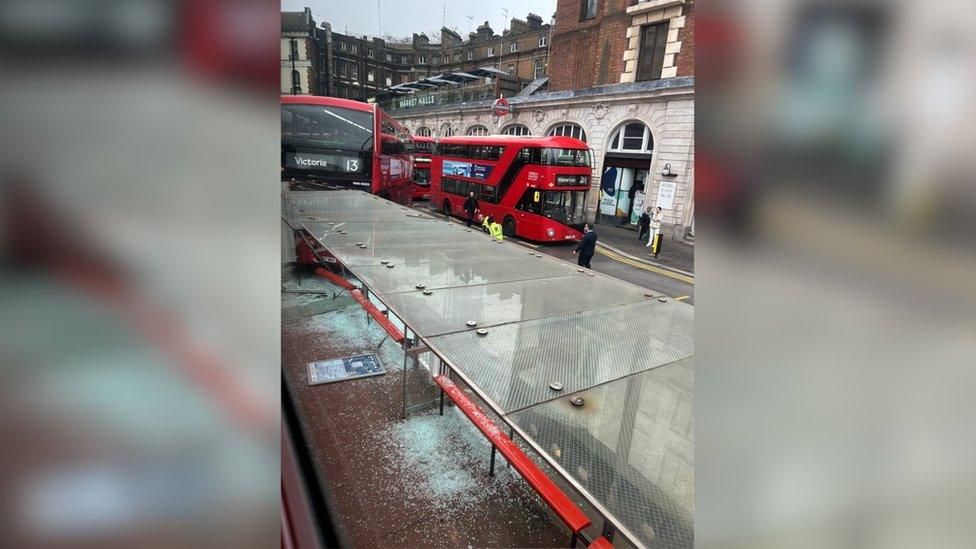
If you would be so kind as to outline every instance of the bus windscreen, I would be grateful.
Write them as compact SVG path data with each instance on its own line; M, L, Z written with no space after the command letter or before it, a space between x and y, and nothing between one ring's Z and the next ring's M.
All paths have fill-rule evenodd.
M337 107L313 105L282 105L281 134L282 141L292 145L300 145L358 151L371 149L373 145L373 117L372 113Z

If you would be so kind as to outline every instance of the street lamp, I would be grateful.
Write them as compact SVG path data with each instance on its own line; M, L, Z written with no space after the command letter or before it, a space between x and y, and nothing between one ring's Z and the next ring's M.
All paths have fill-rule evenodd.
M670 163L666 163L662 172L661 173L662 176L669 177L674 177L678 175L677 173L672 172Z

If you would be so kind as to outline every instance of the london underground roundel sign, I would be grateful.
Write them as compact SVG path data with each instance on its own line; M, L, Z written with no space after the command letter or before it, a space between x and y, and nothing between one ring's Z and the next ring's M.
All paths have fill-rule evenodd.
M502 97L500 97L493 102L492 106L493 112L496 116L501 117L507 115L511 110L511 104L507 100Z

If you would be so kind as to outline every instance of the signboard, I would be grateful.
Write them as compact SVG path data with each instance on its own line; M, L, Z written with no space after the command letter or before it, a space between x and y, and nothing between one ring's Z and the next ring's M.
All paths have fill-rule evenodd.
M637 191L635 194L630 223L633 224L638 224L640 217L644 210L646 197L644 191Z
M308 384L313 385L386 374L385 370L376 355L371 354L308 363Z
M656 207L660 207L664 210L669 210L673 209L676 187L676 182L672 181L663 180L659 182L657 197Z
M492 104L492 108L493 112L496 116L501 117L506 115L511 112L512 106L507 100L502 97L498 98Z
M435 96L431 93L426 95L413 95L409 97L398 100L398 108L404 108L427 105L435 105Z
M359 155L354 153L346 154L324 154L295 152L297 153L285 153L285 168L308 170L318 170L351 173L358 173L363 171L364 163Z
M604 215L612 216L615 212L616 206L616 190L618 171L617 167L609 167L605 169L601 179L601 187L599 207L599 212Z
M442 175L451 176L458 176L486 180L492 171L492 166L467 162L444 160L442 167Z

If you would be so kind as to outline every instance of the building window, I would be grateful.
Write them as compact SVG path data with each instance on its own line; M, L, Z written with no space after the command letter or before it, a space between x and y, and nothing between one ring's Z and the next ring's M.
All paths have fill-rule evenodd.
M494 56L494 48L493 46L489 46L487 49L487 57L491 57Z
M636 81L654 80L659 79L661 75L665 53L669 22L665 22L641 27L639 52L637 62Z
M356 54L357 52L357 46L356 44L352 44L351 47L351 52L352 54Z
M408 57L406 56L401 56L401 64L408 64Z
M449 137L454 136L455 132L453 127L448 123L443 123L440 129L440 137Z
M485 136L489 134L489 131L487 127L483 125L473 125L466 130L466 135L471 136Z
M374 57L374 52L373 48L368 48L368 56L372 58Z
M392 55L389 53L387 53L386 56L386 61L388 62L392 62L393 60Z
M553 127L549 130L547 135L552 136L562 136L575 138L586 143L586 134L582 127L577 124L569 123L562 123L564 124L559 124Z
M547 44L547 37L545 36L541 36L539 39L539 47L545 47Z
M473 58L473 50L469 50L467 53L467 60L472 60Z
M583 21L597 17L596 16L598 0L583 0L581 7L581 21Z
M420 126L416 131L416 136L430 137L431 135L431 130L424 126Z
M611 136L608 151L651 153L653 150L653 140L650 134L648 127L641 123L637 122L633 122L617 129Z
M292 80L292 94L298 94L302 92L301 85L301 78L299 70L293 70L291 74Z
M518 51L518 43L516 42L512 42L510 46L510 52L513 53L514 53Z
M290 39L290 55L289 59L294 60L300 59L299 58L298 41L295 39Z
M501 133L504 135L524 136L531 135L528 127L521 124L513 124L504 128Z
M388 87L392 85L392 80L391 76L387 75L385 78L385 85Z
M358 80L359 76L358 70L358 66L350 64L349 69L350 67L350 77L354 80Z
M373 69L367 69L367 81L370 82L374 82L375 80L375 74Z
M454 53L453 60L456 62L460 61L460 53Z
M422 64L426 64L426 56L421 55L419 58L419 63Z
M545 75L544 59L538 57L535 61L534 74L535 72L535 78L539 78Z
M345 63L338 59L335 65L335 72L336 76L345 76Z
M340 42L340 51L346 51L347 48L346 43L342 42Z
M514 64L510 64L509 66L508 64L508 71L507 71L509 75L513 75L514 77L516 67Z

